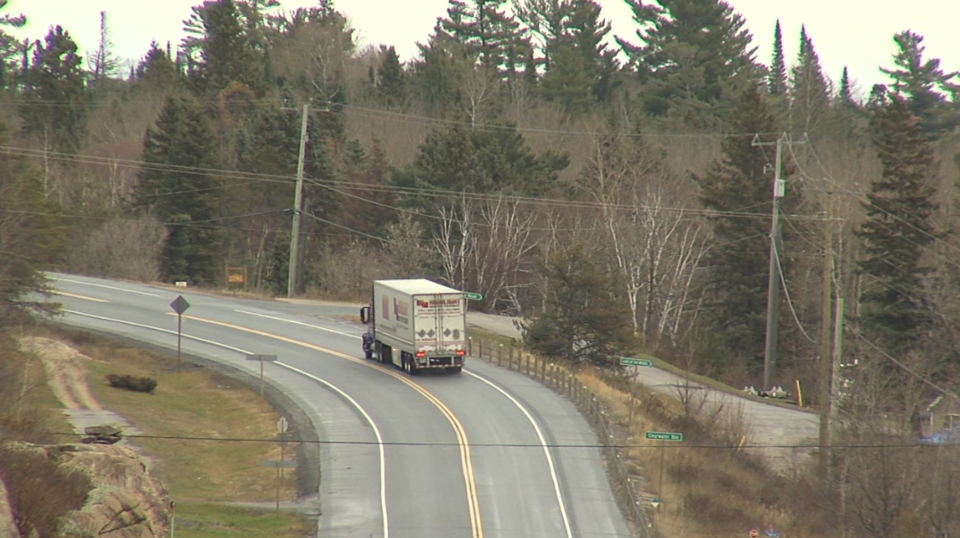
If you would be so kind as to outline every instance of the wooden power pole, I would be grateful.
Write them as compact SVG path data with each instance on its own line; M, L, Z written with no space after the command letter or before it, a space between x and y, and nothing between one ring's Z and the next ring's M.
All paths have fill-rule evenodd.
M294 297L298 290L300 217L302 208L302 188L305 153L305 147L307 139L307 130L310 105L304 103L302 113L301 132L297 170L295 199L293 213L288 272L288 297Z

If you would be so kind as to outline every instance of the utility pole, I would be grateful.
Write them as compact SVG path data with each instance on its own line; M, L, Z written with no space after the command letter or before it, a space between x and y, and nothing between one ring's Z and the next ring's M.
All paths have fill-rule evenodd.
M779 245L780 241L779 220L779 200L784 194L785 189L784 182L781 178L782 154L782 143L787 134L783 134L776 142L776 150L774 180L772 196L772 212L771 223L768 286L768 297L763 385L762 390L768 390L771 386L773 374L776 365L778 316L780 280ZM752 146L770 145L759 141L759 136L755 136Z
M302 207L302 188L305 153L305 147L307 139L307 129L310 105L304 103L302 113L301 132L296 180L296 189L292 224L288 276L288 297L294 297L298 289L299 244L300 226L300 219Z

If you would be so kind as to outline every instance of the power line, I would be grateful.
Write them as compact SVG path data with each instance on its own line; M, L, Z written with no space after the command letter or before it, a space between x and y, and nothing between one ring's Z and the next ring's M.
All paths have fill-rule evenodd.
M478 443L472 442L468 444L472 448L554 449L661 449L661 444L652 444L552 443L539 444L525 443ZM454 442L394 441L338 440L288 440L292 443L340 446L428 447L441 448L460 448L461 444ZM697 444L686 442L664 445L665 449L680 450L716 450L773 449L818 449L820 445L807 443L765 444ZM133 439L175 441L240 443L276 443L278 438L217 437L137 434L123 435L123 439ZM903 442L899 443L860 443L832 444L829 449L865 449L926 447L931 445L918 442ZM45 432L49 435L71 437L85 437L85 435L72 432ZM945 444L944 446L960 448L960 444Z

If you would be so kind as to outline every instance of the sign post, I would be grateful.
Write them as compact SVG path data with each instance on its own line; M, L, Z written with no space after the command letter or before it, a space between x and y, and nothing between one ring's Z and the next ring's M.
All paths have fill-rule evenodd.
M246 356L247 360L260 360L260 393L262 399L264 396L264 362L275 362L277 359L277 355L251 354Z
M178 360L177 365L177 372L179 373L181 369L181 356L182 314L188 309L190 305L182 295L178 295L178 297L170 304L171 308L175 311L178 317L177 342L177 356Z
M663 496L662 487L663 478L664 456L664 447L665 441L677 442L681 442L683 438L683 433L646 431L645 434L645 438L649 440L660 440L660 467L659 471L658 496L661 501Z
M633 375L634 379L630 386L630 391L631 399L629 408L628 425L632 424L632 420L635 404L635 381L638 376L638 371L639 367L652 367L652 361L643 359L638 359L626 357L621 357L620 362L621 366L634 366Z
M278 436L281 450L279 464L277 467L277 486L276 509L279 512L280 496L282 487L283 477L284 447L285 449L285 437L288 427L288 423L285 417L281 416L277 423L278 431Z

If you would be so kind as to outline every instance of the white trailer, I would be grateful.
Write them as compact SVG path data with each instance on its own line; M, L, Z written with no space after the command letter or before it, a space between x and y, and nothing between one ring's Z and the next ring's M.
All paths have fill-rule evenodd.
M374 280L371 305L361 308L361 320L371 326L364 340L365 357L387 364L391 363L414 375L419 370L438 369L455 372L461 371L465 361L467 337L466 332L466 298L463 292L425 279Z

